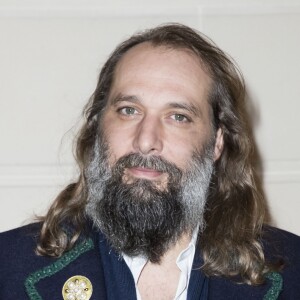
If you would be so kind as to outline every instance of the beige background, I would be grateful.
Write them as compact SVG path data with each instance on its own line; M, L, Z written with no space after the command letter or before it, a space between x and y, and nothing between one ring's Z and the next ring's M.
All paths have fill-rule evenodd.
M298 1L285 0L279 1L253 1L249 0L223 1L212 0L208 1L194 0L169 1L165 0L143 1L90 1L68 0L52 1L0 0L0 194L0 232L27 223L34 214L44 213L59 190L75 176L76 172L71 152L72 140L79 123L81 110L94 89L101 66L116 44L138 30L165 22L181 22L203 31L238 62L245 76L254 111L255 131L260 152L263 159L264 185L275 223L279 227L300 234L300 143L299 139L300 123L298 114L300 110L300 83L299 79L300 61L300 5Z

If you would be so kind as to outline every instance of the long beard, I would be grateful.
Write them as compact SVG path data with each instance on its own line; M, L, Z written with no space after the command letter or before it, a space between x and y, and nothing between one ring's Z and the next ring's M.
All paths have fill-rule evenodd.
M86 171L86 176L88 187L88 202L86 208L86 213L93 221L95 226L104 233L112 247L118 252L133 256L142 255L152 262L157 263L170 247L185 233L191 234L198 225L201 231L204 227L204 221L203 216L208 188L213 167L213 142L208 143L201 154L195 153L185 172L179 169L176 165L156 156L145 157L137 153L127 155L119 159L111 169L108 165L107 155L108 151L105 143L96 142L94 152L94 156ZM168 183L163 189L152 181L144 179L137 179L129 183L124 182L124 169L133 167L140 167L151 168L168 174Z

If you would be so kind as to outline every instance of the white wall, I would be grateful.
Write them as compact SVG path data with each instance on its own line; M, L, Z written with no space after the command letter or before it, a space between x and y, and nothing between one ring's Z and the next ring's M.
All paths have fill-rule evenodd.
M33 213L43 213L61 188L76 175L71 150L72 139L78 127L82 108L93 91L101 65L117 43L138 30L169 21L185 23L204 32L237 61L244 73L253 105L256 111L255 126L257 141L264 163L264 182L269 203L277 226L300 234L300 221L298 215L300 208L300 143L299 139L300 123L298 119L300 88L299 80L300 60L300 5L295 1L226 1L197 1L190 0L172 1L163 0L145 1L94 1L72 0L48 1L0 0L0 188L0 231L19 226L32 217Z

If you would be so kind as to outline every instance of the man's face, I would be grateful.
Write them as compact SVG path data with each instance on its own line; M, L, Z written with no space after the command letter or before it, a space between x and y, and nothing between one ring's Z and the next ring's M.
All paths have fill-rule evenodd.
M194 152L200 152L211 137L213 133L211 122L210 106L207 100L211 83L211 79L203 69L198 58L194 55L185 50L176 50L163 47L154 47L148 43L143 43L128 51L117 65L114 80L106 109L104 113L101 125L109 150L109 163L111 167L120 157L132 153L139 153L145 156L155 155L163 158L174 164L180 169L185 170ZM168 180L167 174L152 169L137 167L125 169L123 180L129 183L133 182L136 178L142 178L150 180L163 188ZM214 158L218 158L219 154L218 147L216 147Z
M154 262L159 262L164 253L184 234L190 234L198 225L201 232L204 226L204 210L207 193L213 168L213 160L217 159L222 145L219 130L216 137L211 125L210 118L210 109L207 99L210 83L210 79L203 70L197 58L185 51L172 50L161 47L153 47L147 44L141 44L128 52L122 59L116 69L116 74L107 106L101 119L99 139L95 142L94 154L86 170L86 177L89 190L88 203L86 209L87 214L98 228L105 234L113 248L120 252L131 256L142 255Z

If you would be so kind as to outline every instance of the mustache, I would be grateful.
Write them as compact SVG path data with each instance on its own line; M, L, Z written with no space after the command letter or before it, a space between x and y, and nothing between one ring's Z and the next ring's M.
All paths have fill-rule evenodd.
M122 174L125 168L130 168L139 167L151 169L160 172L172 174L176 176L182 176L183 171L173 163L170 162L162 157L153 155L151 156L144 156L138 153L130 153L119 158L112 169L113 174Z

